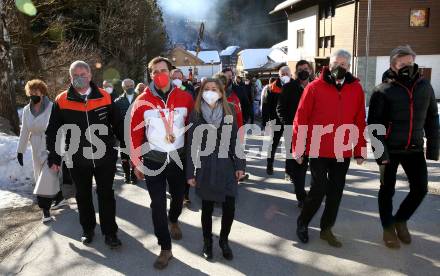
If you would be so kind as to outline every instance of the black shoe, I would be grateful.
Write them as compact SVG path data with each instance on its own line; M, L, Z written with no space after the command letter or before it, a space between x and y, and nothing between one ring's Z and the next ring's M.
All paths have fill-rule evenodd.
M248 178L249 180L249 174L245 174L237 181L239 182L243 182L247 180Z
M308 226L304 224L298 220L297 224L297 228L296 232L297 236L302 243L308 243L309 239L308 232Z
M342 247L342 243L336 238L330 229L328 229L320 232L320 238L323 240L327 241L330 246L338 248Z
M84 232L81 238L81 242L85 245L92 243L94 236L94 232L93 230L89 232Z
M219 245L222 251L223 257L227 260L232 260L233 258L233 254L231 248L230 248L227 240L224 240L220 239L219 241Z
M125 184L131 184L131 180L128 174L127 176L126 174L125 179Z
M105 242L111 249L115 249L121 247L122 244L120 240L115 233L111 235L105 235Z
M267 166L266 171L268 175L273 175L274 171L273 166L273 164L269 164L268 162Z
M204 243L203 251L203 255L206 260L212 260L213 258L213 244L212 240L205 240Z

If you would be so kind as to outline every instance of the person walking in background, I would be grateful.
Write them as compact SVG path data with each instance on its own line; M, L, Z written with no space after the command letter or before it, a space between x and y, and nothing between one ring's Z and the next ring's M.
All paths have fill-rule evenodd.
M310 77L312 74L312 68L310 63L305 60L301 60L296 63L296 70L295 74L296 78L284 85L278 98L278 102L276 110L285 131L288 132L287 129L291 129L300 100L304 89L309 83ZM303 163L299 164L292 158L290 145L286 145L286 165L285 163L286 172L289 177L292 184L294 184L295 192L299 207L302 208L306 196L305 185L306 174L308 167L308 160L305 156ZM291 132L286 134L290 136Z
M219 79L224 86L225 94L227 101L233 104L234 106L235 113L237 117L237 121L238 129L240 129L243 125L243 115L239 98L235 92L232 88L232 75L228 73L228 74L223 73L219 73L215 75L214 76L215 79ZM229 72L233 72L231 71L226 71Z
M34 174L34 179L38 186L34 193L37 195L37 201L38 205L43 212L42 222L48 222L52 219L50 213L50 209L53 202L55 208L67 205L67 201L64 198L59 188L60 184L57 176L53 177L44 177L40 179L43 171L48 169L45 132L48 124L53 104L47 96L48 90L48 86L41 80L35 79L27 82L25 88L26 94L30 99L30 103L23 108L22 123L17 151L17 159L20 165L23 166L23 154L25 153L29 140L31 145ZM57 187L56 191L52 187ZM44 176L49 175L45 173Z
M229 101L236 97L238 98L241 112L241 118L240 118L242 125L246 123L249 117L249 111L250 105L244 91L243 86L242 80L240 76L235 76L234 79L234 74L231 68L223 68L222 73L227 76L226 92L228 96ZM234 94L236 96L230 96Z
M154 264L155 269L165 269L173 256L171 239L178 240L182 239L182 232L179 226L178 219L182 211L185 187L185 174L183 170L185 160L185 137L183 129L186 125L194 104L191 95L172 84L170 73L172 69L171 61L163 57L157 57L152 59L148 65L149 71L153 80L148 88L136 99L132 112L130 129L131 133L131 159L135 166L135 173L139 180L144 177L151 200L151 209L155 235L161 248L160 253ZM166 193L167 183L171 197L170 209L167 216L167 202ZM142 166L144 166L153 173L142 172ZM149 150L144 155L140 154L147 146Z
M222 217L219 244L225 259L232 260L233 254L228 242L229 235L234 218L238 180L244 175L245 159L241 159L236 153L236 143L241 141L237 139L238 127L233 104L228 103L222 83L217 79L209 79L202 84L201 91L196 100L193 112L190 117L191 126L187 134L188 143L186 156L187 160L186 176L189 184L196 188L196 193L202 200L202 213L201 220L204 240L203 255L208 260L213 259L212 216L215 202L221 203L223 213ZM210 141L206 136L200 137L196 127L207 124L217 133L214 141ZM219 157L222 145L219 138L224 136L223 130L232 131L228 143L228 156L224 158ZM215 146L213 152L201 159L201 163L197 164L200 157L197 149L206 149L208 143ZM223 126L231 123L227 116L232 117L232 130Z
M125 125L125 116L131 105L134 101L138 95L135 91L134 81L130 79L124 79L122 82L122 88L124 92L122 95L115 100L115 104L121 112L120 116ZM121 157L121 164L124 172L125 178L125 183L130 184L136 184L137 178L134 172L134 168L131 163L129 155L121 151L120 155ZM125 138L120 144L121 148L126 148ZM124 129L129 127L124 125Z
M279 76L276 81L271 84L270 89L268 95L267 103L269 111L269 118L271 122L272 126L280 129L273 129L272 144L270 155L267 159L267 163L266 172L269 175L273 175L273 165L275 157L276 151L284 131L284 127L282 122L277 113L278 98L282 90L283 86L288 83L292 80L292 75L289 66L284 66L279 69Z
M368 124L373 125L377 124L385 126L387 133L380 135L373 131L373 137L380 142L384 150L382 155L375 155L380 171L380 188L378 198L380 218L383 229L383 241L388 248L400 248L400 242L407 244L411 243L411 236L407 226L407 222L421 204L428 191L428 177L426 160L439 160L439 116L434 91L429 81L422 78L418 70L418 66L415 62L416 54L409 46L399 46L391 51L390 58L390 69L384 73L384 83L375 88L370 101L368 117ZM395 192L396 176L399 165L403 167L408 179L410 191L393 216L393 197ZM424 150L424 136L426 136L426 154Z
M140 95L146 88L148 86L143 83L138 83L136 86L135 90L135 94Z
M249 123L252 124L254 123L254 110L253 106L254 100L256 93L256 89L254 85L251 81L250 79L246 78L244 82L243 88L248 101L250 103L249 114Z
M268 84L264 86L262 91L261 94L260 107L262 119L262 130L264 133L267 124L270 120L270 114L269 101L270 88L272 84L276 81L276 78L271 77Z
M182 70L177 68L171 71L171 77L173 84L174 85L179 88L187 92L195 99L195 92L194 87L185 77L182 71Z
M307 243L309 239L308 232L308 225L320 207L325 195L325 205L320 224L320 238L328 242L330 246L341 247L342 243L334 236L332 229L336 220L344 188L351 157L354 155L358 165L361 165L366 157L366 141L364 137L364 131L366 126L365 113L365 95L359 80L349 73L351 54L344 50L336 50L330 58L330 67L325 67L320 77L306 86L302 96L295 117L292 141L293 157L300 166L304 163L305 158L310 157L310 169L312 178L310 190L305 199L303 207L297 221L297 236L301 242ZM357 130L359 135L354 138L350 135L353 129L345 129L344 126L351 126ZM336 135L341 126L344 131L342 137Z
M111 95L111 98L113 102L117 99L118 96L111 81L105 80L103 82L103 88L107 93Z
M96 226L96 218L93 200L92 186L94 177L96 184L96 190L98 197L99 215L101 231L105 238L105 243L112 249L120 247L122 244L117 235L118 227L116 223L116 204L113 185L116 168L117 155L115 134L119 141L123 141L123 121L120 112L109 94L92 82L92 74L90 66L86 62L77 60L71 64L69 70L71 84L67 90L58 95L53 106L52 111L46 133L46 137L48 153L48 165L55 172L60 169L61 157L56 149L64 142L66 152L66 162L69 168L71 176L76 188L76 201L78 205L79 218L83 231L81 241L85 244L90 244L94 238L94 230ZM60 128L73 125L77 127L78 132L68 128L65 141L56 138ZM98 131L92 131L92 127L104 127ZM75 141L78 148L70 154L71 147L75 147Z

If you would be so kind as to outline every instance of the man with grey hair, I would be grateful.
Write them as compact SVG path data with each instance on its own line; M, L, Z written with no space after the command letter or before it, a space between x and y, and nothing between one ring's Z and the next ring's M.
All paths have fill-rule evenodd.
M428 190L428 180L426 159L433 160L439 160L439 118L437 105L434 92L430 83L420 75L415 59L416 55L409 45L399 46L391 51L390 58L390 68L384 74L384 82L375 88L370 101L368 119L368 125L378 124L386 127L386 132L381 134L373 131L372 136L381 143L384 149L383 154L375 157L380 169L380 188L378 198L380 218L383 229L383 239L386 246L390 248L400 248L400 242L407 244L411 243L411 236L407 227L407 222L421 203ZM395 192L396 176L399 165L403 167L408 179L410 191L393 216L393 196ZM424 135L426 139L426 154L424 150Z
M281 118L278 116L277 111L278 99L282 91L283 86L287 84L292 80L292 76L290 68L288 66L284 66L279 69L279 76L276 81L271 84L267 96L267 104L269 111L269 119L273 127L275 127L273 130L272 141L272 145L270 155L267 159L267 163L266 172L269 175L273 175L273 165L276 152L279 143L284 131L284 127Z
M359 80L349 73L351 56L349 52L342 50L338 50L330 57L330 67L324 67L320 77L306 86L301 98L294 121L292 143L292 151L294 159L301 165L308 157L312 179L310 190L305 199L303 208L297 222L297 236L301 242L307 243L309 239L308 232L308 225L320 207L325 196L325 206L320 225L320 238L328 242L330 246L341 247L342 243L332 234L332 228L335 223L346 180L351 158L354 156L360 166L366 156L366 142L363 134L366 126L365 117L365 96Z
M93 176L96 181L101 232L105 235L105 243L111 248L121 247L121 242L117 236L118 227L115 220L115 213L116 205L113 187L113 183L116 170L117 151L115 149L115 134L121 141L123 136L123 126L119 110L113 103L109 94L91 81L92 73L88 64L82 61L75 61L70 67L70 87L56 97L51 114L46 132L46 141L48 153L48 166L55 172L60 171L61 159L60 145L64 143L66 164L76 188L76 199L78 207L80 223L83 229L81 240L86 245L93 241L96 219L93 201L92 184ZM64 142L60 140L62 131L66 133Z
M120 115L122 120L125 122L125 117L127 112L134 101L138 95L135 91L135 82L130 79L123 79L122 84L123 94L115 100L115 104L119 109L121 113ZM121 151L120 155L121 157L121 163L125 176L125 182L128 184L134 184L137 182L137 178L134 173L134 168L131 163L129 155ZM126 144L123 139L120 144L121 144L121 148L126 148ZM124 126L124 130L127 126Z

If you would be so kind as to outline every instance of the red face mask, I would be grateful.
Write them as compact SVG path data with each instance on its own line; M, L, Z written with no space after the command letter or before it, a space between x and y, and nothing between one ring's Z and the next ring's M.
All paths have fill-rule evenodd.
M164 89L169 83L169 78L168 74L164 73L158 73L160 74L156 74L153 80L156 87L160 89Z

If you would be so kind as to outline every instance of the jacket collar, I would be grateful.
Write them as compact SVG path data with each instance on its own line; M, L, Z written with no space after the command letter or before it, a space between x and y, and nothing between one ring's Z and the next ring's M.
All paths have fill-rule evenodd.
M82 99L80 95L71 84L68 89L67 95L67 99L71 101L84 102L86 101ZM90 82L90 84L91 92L87 98L90 100L91 99L98 99L103 98L103 96L98 87L92 82Z
M321 74L319 78L324 81L328 83L336 86L336 81L332 77L328 66L324 67ZM360 81L349 72L347 72L342 86L346 84L350 84L355 82L358 81Z
M382 82L385 83L393 83L399 82L397 83L402 84L408 88L410 88L422 78L419 72L418 71L418 65L412 78L412 81L407 81L399 79L398 75L390 68L383 73L382 78Z

